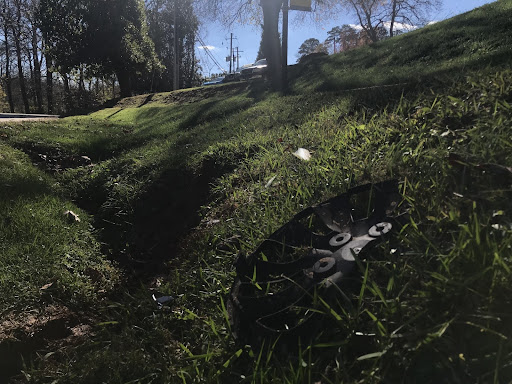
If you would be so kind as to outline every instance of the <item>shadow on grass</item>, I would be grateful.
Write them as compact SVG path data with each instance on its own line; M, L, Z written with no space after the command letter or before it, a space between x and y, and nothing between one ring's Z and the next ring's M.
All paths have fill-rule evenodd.
M36 198L39 196L52 193L51 189L47 182L33 178L18 177L12 181L12 179L6 180L0 177L0 193L3 199Z
M180 241L189 231L200 223L199 209L208 202L210 195L210 186L213 181L229 170L228 168L216 168L214 164L205 164L199 174L187 169L168 168L151 184L135 203L133 215L129 219L129 225L124 225L98 217L97 227L101 227L101 240L110 246L110 250L121 266L127 270L131 278L143 279L167 272L165 265L177 255ZM124 249L128 242L128 250Z

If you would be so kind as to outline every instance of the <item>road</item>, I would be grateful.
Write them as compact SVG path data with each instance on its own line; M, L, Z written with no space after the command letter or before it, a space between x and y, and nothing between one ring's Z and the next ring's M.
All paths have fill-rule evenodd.
M60 117L57 115L31 114L4 113L3 113L0 113L0 124L7 122L16 122L33 121L52 120L57 119Z

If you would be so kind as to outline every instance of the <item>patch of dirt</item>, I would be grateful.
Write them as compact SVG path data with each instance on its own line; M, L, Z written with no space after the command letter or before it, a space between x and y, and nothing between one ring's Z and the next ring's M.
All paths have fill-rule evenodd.
M140 107L151 104L187 104L196 102L216 96L220 94L227 96L237 93L249 88L250 83L246 82L235 82L217 86L209 86L164 93L156 93L125 98L118 101L113 107L116 108L127 108Z
M51 305L42 309L19 313L9 313L3 316L0 322L0 383L7 383L13 376L18 375L23 368L23 363L35 358L38 352L54 352L63 348L79 344L86 338L92 335L92 326L93 322L90 317L75 313L65 306Z

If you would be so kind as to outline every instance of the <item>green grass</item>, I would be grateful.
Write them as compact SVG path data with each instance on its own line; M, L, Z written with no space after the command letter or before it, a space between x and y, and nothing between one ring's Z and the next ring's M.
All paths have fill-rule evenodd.
M0 185L2 189L2 198L0 202L0 263L0 307L3 314L10 310L39 305L41 301L63 303L77 308L96 301L102 296L100 291L111 290L119 280L118 273L102 256L99 250L100 246L94 235L89 216L70 202L58 197L54 180L43 172L34 168L26 155L0 142ZM72 222L63 214L70 209L79 216L80 222ZM43 292L41 288L48 284L53 284Z
M290 94L276 95L258 83L236 92L221 86L211 97L189 103L163 105L164 94L145 104L142 96L113 108L48 124L38 123L0 128L4 138L0 145L0 230L1 302L7 313L57 301L70 306L95 302L95 330L77 347L45 347L40 359L28 361L23 380L30 382L89 383L241 382L248 383L396 383L505 383L512 379L512 278L511 173L498 166L512 166L512 73L510 68L512 1L500 1L476 11L385 42L294 67ZM402 195L409 208L409 221L391 241L376 248L361 268L361 289L348 294L351 304L313 300L314 309L323 314L323 331L312 343L284 352L270 339L263 348L235 345L226 319L225 300L234 276L233 262L239 253L249 253L265 238L303 208L336 195L357 184L380 181L398 177ZM89 156L95 165L49 174L35 168L20 150L35 155ZM110 292L120 270L126 271L130 283L103 302L94 294L100 290ZM173 307L157 311L150 297L153 290L176 297ZM299 146L311 150L313 158L307 163L291 155ZM94 282L85 272L89 267L103 271L106 281ZM70 208L83 220L70 226L61 215ZM50 297L40 292L40 286L55 281ZM77 264L70 268L63 261L71 251ZM105 255L117 261L117 270L105 261ZM400 87L378 88L391 83L403 83Z
M410 85L415 83L430 84L449 82L453 75L464 71L479 70L488 67L509 67L509 59L512 48L512 39L510 35L512 2L505 0L488 5L458 16L397 37L352 51L313 61L305 66L295 66L292 72L297 78L291 89L300 92L348 89L361 87L405 83Z

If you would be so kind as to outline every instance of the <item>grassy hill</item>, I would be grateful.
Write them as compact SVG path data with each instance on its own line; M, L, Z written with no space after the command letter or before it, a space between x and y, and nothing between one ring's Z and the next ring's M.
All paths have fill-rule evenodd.
M48 123L4 124L0 127L0 357L0 381L79 383L251 382L394 383L504 383L512 380L512 222L511 218L512 116L512 1L501 0L477 10L374 45L296 65L290 68L290 92L285 95L273 93L262 83L241 83L124 99L112 108ZM360 291L350 293L351 306L315 307L325 318L325 330L312 344L286 354L234 343L223 303L234 276L233 263L239 253L247 253L304 207L326 200L355 185L397 178L411 218L391 244L383 244L372 252ZM174 306L158 310L151 297L152 293L175 296ZM291 154L300 146L312 152L312 160L304 162Z

